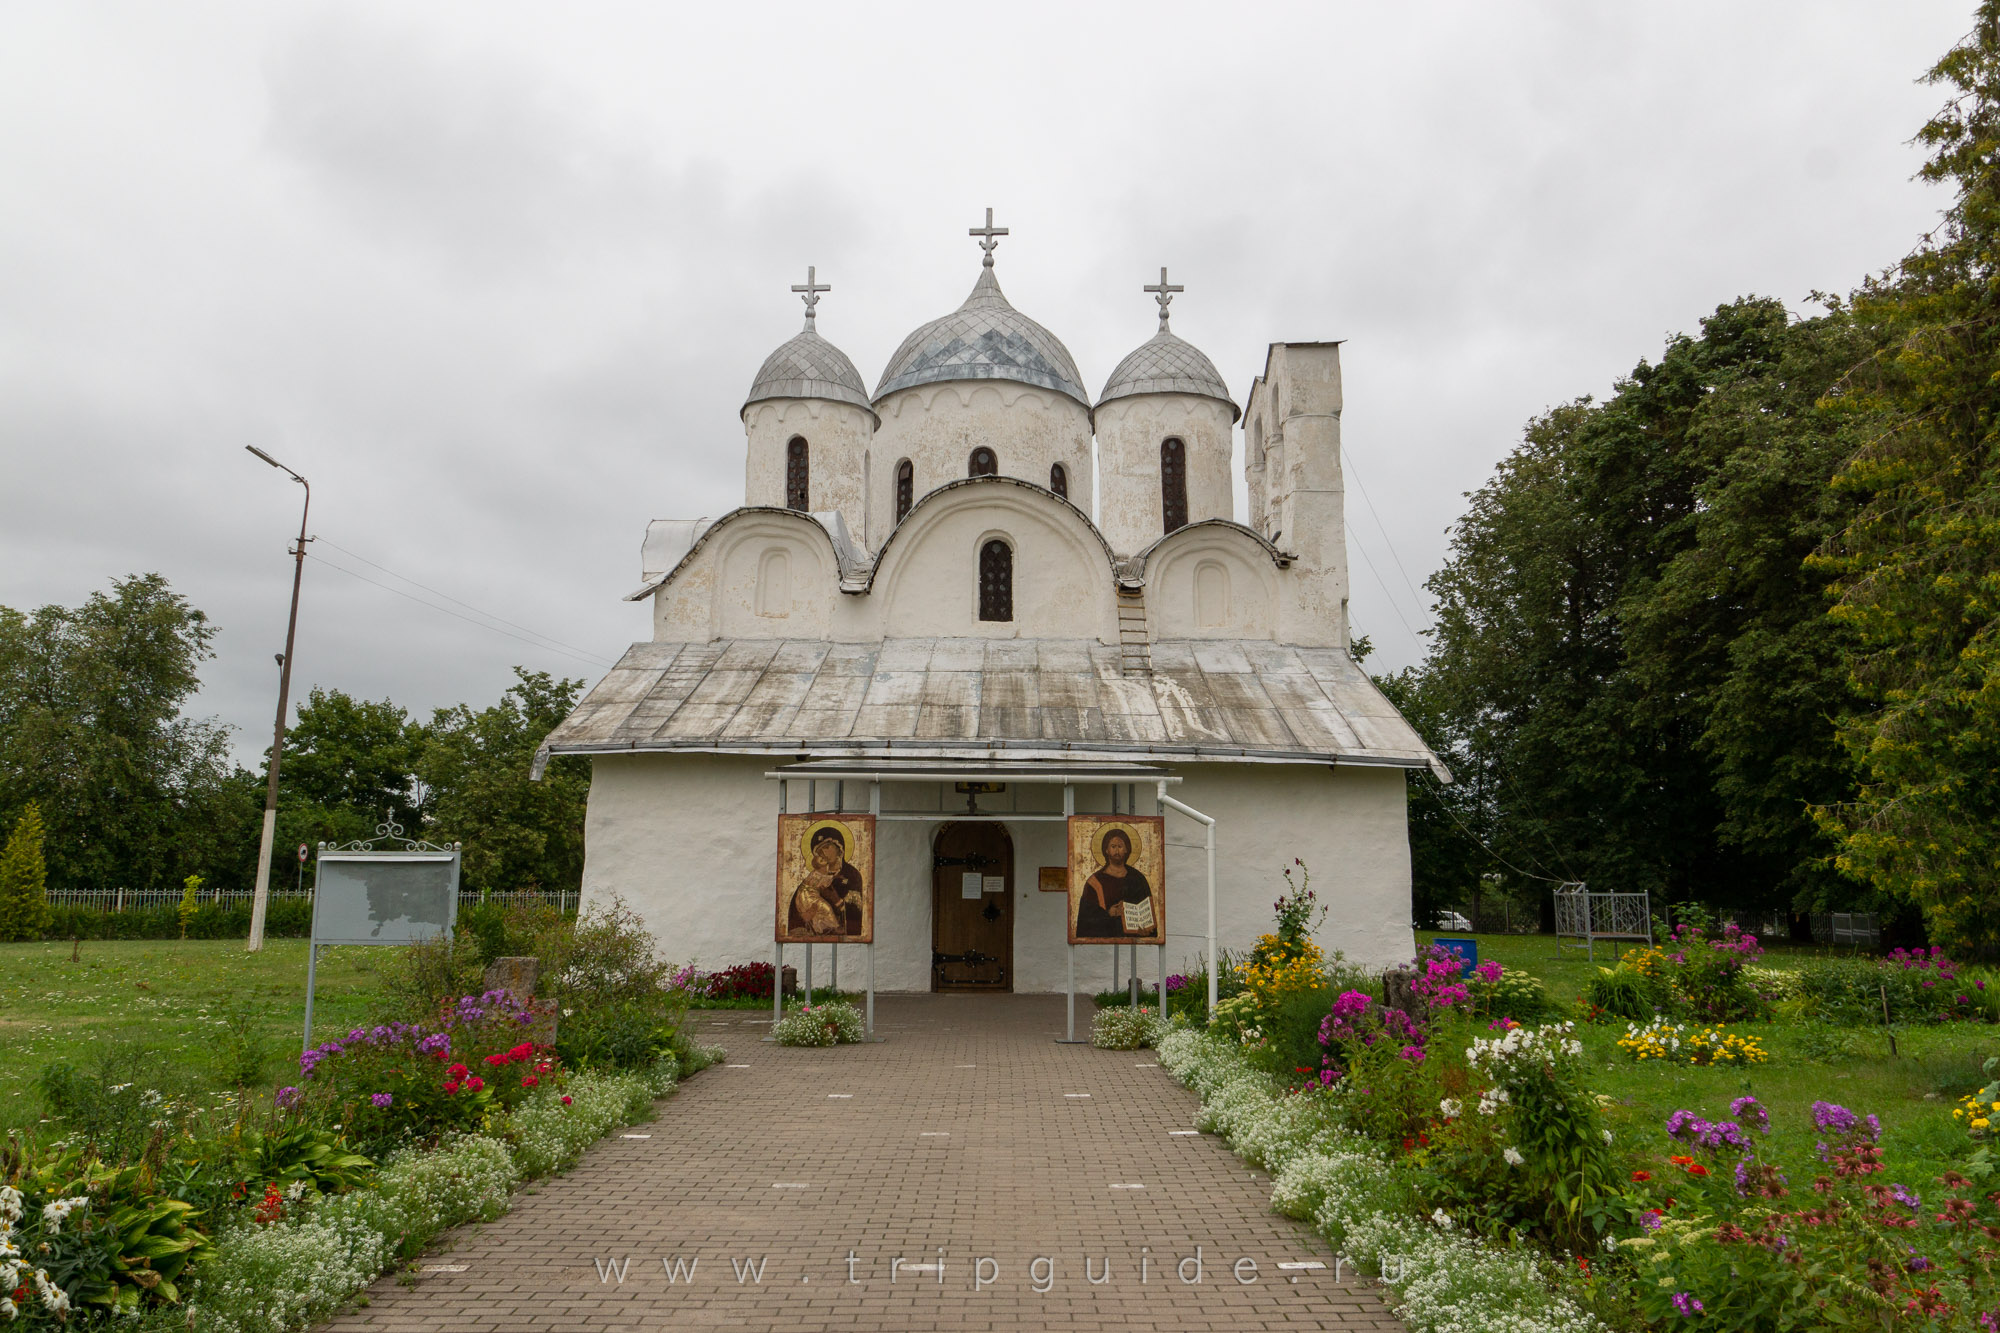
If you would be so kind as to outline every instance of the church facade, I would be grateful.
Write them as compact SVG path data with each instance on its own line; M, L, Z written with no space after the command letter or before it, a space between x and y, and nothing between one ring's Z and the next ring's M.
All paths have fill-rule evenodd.
M652 628L547 739L541 754L591 757L583 904L621 899L645 918L667 952L710 969L773 956L773 891L784 930L780 816L872 814L872 968L880 990L1039 990L1100 989L1138 950L1070 945L1075 908L1063 886L1069 815L1164 819L1159 927L1169 971L1199 968L1213 939L1239 953L1267 929L1286 869L1303 862L1327 914L1320 943L1365 966L1407 960L1413 948L1404 770L1440 766L1350 654L1340 435L1339 343L1274 343L1241 408L1208 358L1169 329L1167 272L1146 288L1159 303L1158 331L1121 361L1094 399L1061 341L1009 303L997 281L990 209L980 271L964 304L909 334L870 393L851 361L815 329L821 285L808 270L805 328L765 360L740 411L747 445L744 505L716 518L656 520L646 532L637 600L650 604ZM1250 512L1233 513L1232 460L1240 420ZM838 982L858 988L862 958L850 948Z

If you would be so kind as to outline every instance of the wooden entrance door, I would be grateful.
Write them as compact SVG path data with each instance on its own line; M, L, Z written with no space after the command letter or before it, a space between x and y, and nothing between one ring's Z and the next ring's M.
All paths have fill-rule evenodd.
M1013 848L1007 830L997 822L952 823L941 830L934 841L934 931L932 983L933 991L1010 991L1012 987L1013 901ZM970 875L979 877L977 898L968 897Z

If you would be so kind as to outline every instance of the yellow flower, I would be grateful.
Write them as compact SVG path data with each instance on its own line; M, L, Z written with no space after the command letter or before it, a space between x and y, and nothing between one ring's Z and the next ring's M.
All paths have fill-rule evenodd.
M1971 1128L1979 1130L1988 1129L1990 1121L1986 1118L1982 1117L1971 1120Z

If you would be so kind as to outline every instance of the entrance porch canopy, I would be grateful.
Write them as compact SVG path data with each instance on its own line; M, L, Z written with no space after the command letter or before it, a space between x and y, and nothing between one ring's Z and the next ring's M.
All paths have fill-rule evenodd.
M879 820L943 821L1065 821L1075 813L1074 792L1076 785L1112 785L1115 811L1117 785L1128 786L1127 814L1136 814L1136 788L1142 783L1152 787L1161 813L1171 809L1205 825L1208 1011L1212 1017L1218 1002L1215 848L1215 819L1169 796L1167 789L1183 780L1162 768L1136 762L1009 762L910 758L853 760L837 759L803 760L768 771L764 777L779 782L779 812L787 811L790 784L807 781L807 810L819 811L818 783L835 783L834 810L845 809L845 783L867 783L867 811ZM881 804L882 782L1003 782L1021 785L1060 785L1063 793L1062 813L976 811L976 793L969 798L967 811L883 811ZM1069 1004L1070 1037L1074 1039L1074 981L1072 964ZM1161 964L1160 1003L1164 1014L1166 998L1163 960ZM872 1032L872 982L869 1023Z

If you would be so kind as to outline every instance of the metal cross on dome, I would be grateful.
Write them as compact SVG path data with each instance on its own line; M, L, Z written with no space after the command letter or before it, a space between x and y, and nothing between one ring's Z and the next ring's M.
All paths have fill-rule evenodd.
M1143 290L1154 295L1160 308L1159 321L1159 331L1166 333L1169 329L1169 314L1168 310L1173 294L1185 291L1184 285L1169 285L1168 280L1168 269L1163 266L1160 271L1159 283L1146 285Z
M979 246L984 251L983 266L990 267L994 266L993 252L998 243L997 238L1009 234L1009 229L1005 227L994 227L993 222L994 209L987 207L985 226L969 229L969 235L982 238Z
M816 283L816 267L808 266L808 282L803 285L792 285L790 289L793 293L802 294L805 304L806 329L810 331L814 328L815 308L819 300L819 293L831 291L830 285Z

